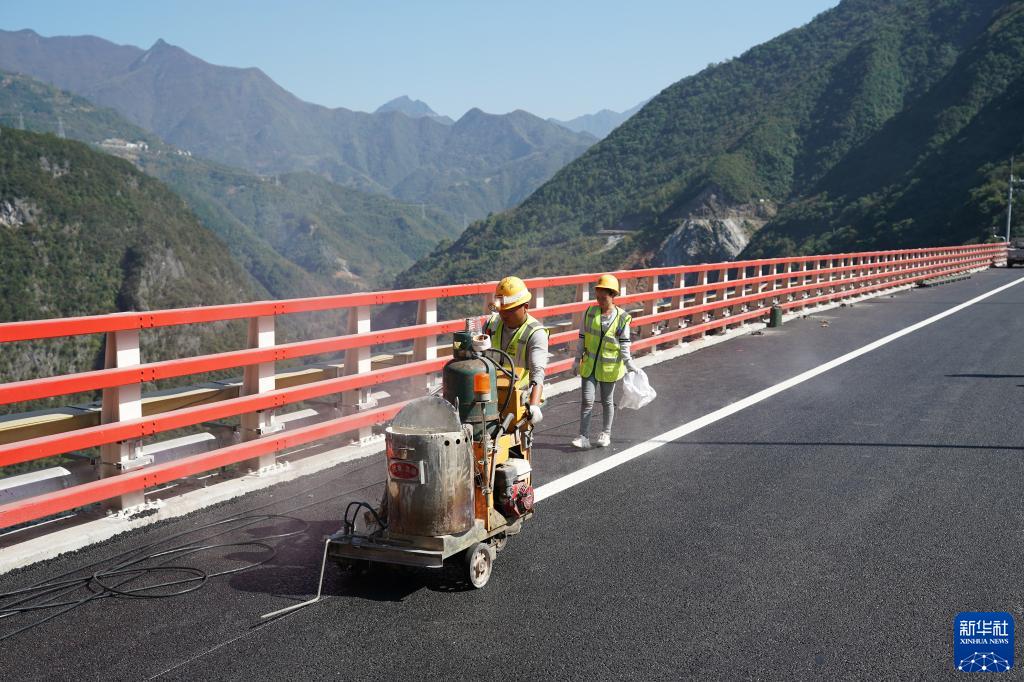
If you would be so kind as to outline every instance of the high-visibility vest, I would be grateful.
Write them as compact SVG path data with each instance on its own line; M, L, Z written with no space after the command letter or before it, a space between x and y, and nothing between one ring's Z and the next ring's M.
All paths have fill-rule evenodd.
M516 367L527 368L527 349L529 341L534 333L545 329L539 321L527 314L525 321L515 332L503 350L511 356ZM485 330L491 336L495 347L500 347L504 326L499 315L495 314L488 319Z
M586 378L593 376L599 382L614 382L623 377L626 371L621 355L618 337L624 328L630 324L631 316L620 308L614 306L614 315L606 331L602 332L601 311L600 306L593 306L585 313L584 336L584 352L580 368L580 376Z

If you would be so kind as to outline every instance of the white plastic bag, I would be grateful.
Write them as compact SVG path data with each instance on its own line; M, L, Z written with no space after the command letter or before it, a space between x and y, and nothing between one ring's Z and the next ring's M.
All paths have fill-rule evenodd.
M646 374L642 369L626 374L623 380L623 394L616 406L627 409L640 409L652 401L657 395L655 390L650 384Z

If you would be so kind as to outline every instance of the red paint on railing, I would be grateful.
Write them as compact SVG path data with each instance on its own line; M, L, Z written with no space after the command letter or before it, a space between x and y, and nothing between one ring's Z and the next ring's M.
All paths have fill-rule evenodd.
M632 327L642 328L690 317L690 324L633 341L637 350L668 344L769 314L768 302L777 298L784 309L798 308L982 267L1005 257L1005 244L809 256L682 266L615 272L622 282L674 275L678 285L688 273L736 273L736 278L695 285L623 295L617 301L621 306L670 299L674 309L633 317ZM207 421L264 410L436 372L447 362L443 357L175 410L137 420L112 423L0 446L0 467L102 444L137 439ZM138 365L0 384L0 405L335 352L438 336L462 328L462 319ZM18 341L370 306L492 293L494 282L205 307L0 324L0 342ZM5 527L160 484L200 472L381 423L399 411L401 404L367 411L296 430L125 473L0 507L0 527ZM596 273L525 280L531 289L590 284L596 281ZM578 301L530 311L539 319L577 314L595 304L591 301ZM552 334L549 345L557 347L578 339L578 329ZM548 375L571 370L572 357L548 363ZM720 298L695 304L689 298L695 296ZM705 314L722 311L723 316L698 322ZM753 305L757 308L734 313L734 309ZM827 262L828 267L806 267Z

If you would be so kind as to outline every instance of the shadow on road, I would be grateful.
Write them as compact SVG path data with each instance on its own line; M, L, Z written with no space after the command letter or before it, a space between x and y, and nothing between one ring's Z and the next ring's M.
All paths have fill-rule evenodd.
M325 538L338 530L340 521L309 522L309 530L304 536L295 538L287 545L279 546L277 556L265 564L232 576L229 583L237 591L272 595L301 602L316 595ZM324 596L350 597L374 601L399 602L420 589L443 592L464 591L471 588L459 573L457 564L462 557L453 557L444 569L425 569L377 564L359 573L343 569L328 559L325 569L323 592Z

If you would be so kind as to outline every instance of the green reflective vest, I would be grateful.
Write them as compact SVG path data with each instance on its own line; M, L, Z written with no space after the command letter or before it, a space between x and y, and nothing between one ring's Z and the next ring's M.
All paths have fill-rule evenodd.
M593 376L599 382L614 382L623 377L626 372L625 366L621 359L618 337L624 327L630 324L631 316L615 305L613 317L606 332L602 332L600 306L593 306L586 311L584 326L584 352L580 368L580 376L586 378Z
M528 313L525 321L515 332L503 350L511 356L516 367L527 368L527 348L530 339L535 332L544 329L543 325ZM500 347L502 337L504 329L500 316L494 314L488 320L485 330L492 338L495 347Z

